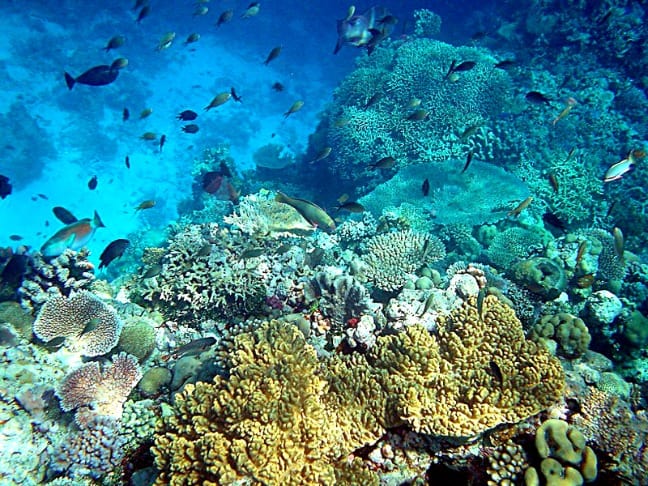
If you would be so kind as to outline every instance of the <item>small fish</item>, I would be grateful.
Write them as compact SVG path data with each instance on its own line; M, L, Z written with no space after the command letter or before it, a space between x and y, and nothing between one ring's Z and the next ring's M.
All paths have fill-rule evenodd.
M157 135L155 133L151 132L144 132L140 137L140 139L147 141L153 141L157 139Z
M318 153L314 159L309 162L311 164L315 163L328 157L332 151L332 147L328 146L326 147L325 147Z
M6 197L12 193L12 186L9 181L8 177L0 174L0 198L5 199Z
M142 202L135 208L135 212L139 212L138 211L152 208L156 205L156 201L154 200L146 200Z
M105 51L107 51L121 47L125 42L125 37L121 35L116 35L111 38L108 42L104 48Z
M149 5L144 5L141 10L140 10L136 19L136 22L139 23L150 14L151 9Z
M315 204L307 200L290 197L280 191L276 193L275 201L286 204L294 208L307 221L315 227L320 228L327 232L332 232L335 228L335 224L332 218L321 208Z
M219 171L209 171L203 175L202 182L202 187L204 191L210 194L215 194L220 188L223 181L223 174Z
M421 318L426 314L434 302L435 298L435 294L431 293L426 300L425 304L424 305L423 310L418 317Z
M94 190L96 189L98 184L98 180L96 175L95 175L91 177L92 178L88 181L87 185L90 190Z
M223 24L229 22L233 17L233 12L232 8L227 10L223 11L220 15L217 21L216 26L219 27Z
M194 10L193 15L194 17L199 16L203 16L207 14L209 10L210 9L206 6L204 5L198 5Z
M553 174L549 174L548 177L549 182L555 193L558 193L559 189L559 183L557 177Z
M184 43L184 45L192 44L193 43L197 42L201 38L200 34L196 33L191 33L186 39Z
M282 46L280 45L275 47L269 52L269 53L266 59L263 63L264 65L268 65L268 64L279 56L282 50Z
M429 117L429 113L427 110L423 109L418 109L413 112L407 116L407 120L414 121L421 121L425 120Z
M144 119L148 117L153 113L153 109L151 108L144 108L140 113L139 119Z
M594 284L595 280L595 276L592 272L582 276L576 279L576 286L579 288L584 289L589 288Z
M76 77L74 77L65 71L64 74L66 85L70 91L76 83L92 86L102 86L107 85L113 82L117 79L119 73L119 69L112 69L111 66L105 65L101 65L93 67Z
M336 207L336 211L344 210L353 213L361 213L365 211L365 207L361 204L357 202L349 201L347 202L342 203Z
M125 251L130 245L130 241L126 239L117 239L108 244L101 254L100 257L100 262L99 269L106 267L114 260L121 257Z
M617 202L617 200L614 200L610 205L606 213L606 217L610 217L613 211L616 206Z
M111 63L110 68L111 71L116 71L120 70L124 68L128 65L128 59L121 57L116 59Z
M253 248L250 248L243 251L240 255L240 259L244 260L252 258L256 258L264 254L265 252L266 251L262 248L257 247Z
M242 97L237 94L235 88L233 87L231 87L230 92L231 95L233 100L240 103L242 102Z
M393 156L387 156L380 159L376 162L368 165L369 168L374 169L388 169L394 167L396 160Z
M496 63L494 66L495 68L505 70L509 69L513 67L517 64L514 60L510 59L506 59Z
M137 0L132 8L133 12L134 11L148 4L148 0Z
M502 385L504 381L504 377L500 367L499 366L494 360L490 360L489 363L489 370L491 375L498 381L500 385Z
M122 121L127 121L130 117L130 112L128 108L124 108L122 112Z
M48 198L45 194L39 193L38 192L37 196L42 199L47 200L48 200Z
M543 214L542 218L544 222L551 226L561 230L561 231L566 232L567 228L564 222L557 217L554 213L548 211Z
M198 115L197 113L191 110L184 110L175 117L179 120L186 121L192 121L196 119Z
M461 141L465 141L466 140L474 134L481 128L481 124L475 124L466 128L459 137Z
M575 146L571 148L566 157L564 162L568 162L573 156L576 152L577 147Z
M259 13L260 9L260 3L258 2L252 2L254 3L250 3L248 7L245 11L241 16L241 18L245 19L250 18L257 15Z
M9 236L9 239L13 241L19 241L23 239L23 237L21 235L13 234Z
M339 204L342 204L347 201L348 201L350 196L349 195L348 193L345 193L336 199Z
M184 345L178 347L168 354L161 356L162 361L168 361L172 359L177 359L183 356L199 354L205 351L216 343L216 339L213 337L208 337L204 338L196 339Z
M188 125L184 125L181 129L184 133L194 134L198 132L199 130L199 126L195 124L186 124Z
M58 231L49 239L45 242L41 248L41 253L46 257L55 257L60 255L67 249L78 250L87 244L98 228L106 227L95 210L93 219L87 218L77 221L67 225Z
M529 102L535 104L543 104L549 105L551 104L551 100L543 94L537 91L530 91L525 95L525 99Z
M518 217L523 210L530 205L533 200L533 196L529 196L521 202L515 208L508 212L508 216Z
M212 245L209 243L205 243L197 253L196 255L199 257L207 257L211 254L212 250Z
M569 114L575 105L576 107L577 101L572 97L568 97L570 98L567 98L565 107L552 121L552 125L556 126L556 123Z
M619 259L623 264L624 260L624 236L621 229L617 227L614 227L612 233L614 240L614 245L615 251Z
M610 182L621 179L624 175L633 169L635 164L635 159L631 151L628 156L628 157L616 163L609 167L605 174L603 178L604 183Z
M102 321L101 318L97 317L93 317L87 322L82 330L79 334L78 336L81 336L95 330Z
M162 134L159 141L159 151L162 152L163 147L166 141L166 135L164 134Z
M284 117L285 119L292 114L297 112L303 108L304 102L301 100L299 100L294 102L288 110L288 111L284 113Z
M476 302L477 312L480 321L483 321L484 304L487 291L485 286L479 289Z
M279 92L284 91L285 88L284 87L282 83L278 82L274 82L271 87L273 90Z
M174 32L168 32L162 36L156 48L157 51L161 51L167 49L171 46L173 42L176 37L176 33Z
M57 206L52 209L53 213L54 213L55 217L63 223L67 225L77 222L78 220L72 213L63 207Z
M125 158L125 165L129 170L131 166L130 164L130 160L128 154Z
M450 78L452 74L454 74L457 72L463 72L468 71L474 68L477 62L469 61L464 61L458 64L457 65L457 60L452 60L451 64L444 78L445 81Z
M588 244L587 240L584 240L580 242L580 243L577 250L576 261L576 265L574 266L578 267L580 264L583 258L588 246Z
M376 104L382 97L382 93L378 92L377 92L370 96L364 104L363 107L365 110Z
M428 178L426 178L423 182L421 188L423 196L426 197L429 195L430 189L430 183Z
M142 279L146 279L155 277L161 273L163 268L162 265L156 264L150 267L146 270L142 276Z
M471 149L467 154L466 161L462 170L460 173L462 174L466 172L466 171L470 165L473 158L474 153Z
M206 111L224 104L225 103L232 97L230 92L222 92L215 96L209 104L209 105L204 108L205 112Z

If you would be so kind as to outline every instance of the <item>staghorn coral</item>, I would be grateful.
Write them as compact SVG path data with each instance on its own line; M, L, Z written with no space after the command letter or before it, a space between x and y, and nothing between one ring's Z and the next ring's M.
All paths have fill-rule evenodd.
M64 346L71 351L90 357L99 356L107 353L116 346L119 339L123 324L113 308L107 305L92 293L87 291L81 291L73 294L68 298L56 295L50 297L42 307L33 325L33 331L36 336L43 341L48 342L58 338L65 338Z
M442 242L435 236L429 234L417 233L410 231L399 231L377 235L368 240L366 247L367 251L363 258L367 266L366 272L368 278L378 289L389 292L399 290L416 270L424 265L445 258L445 248Z
M125 353L121 353L113 357L112 363L101 369L99 363L95 361L86 363L67 375L57 390L61 406L64 411L77 410L76 418L78 423L83 423L89 418L95 415L105 416L117 419L121 417L123 404L141 377L142 373L136 358Z
M77 252L68 249L56 258L45 260L40 253L35 253L29 262L21 286L18 291L22 305L33 311L38 309L50 296L55 295L69 296L72 292L82 290L89 290L94 280L94 265L88 260L89 252L85 247Z

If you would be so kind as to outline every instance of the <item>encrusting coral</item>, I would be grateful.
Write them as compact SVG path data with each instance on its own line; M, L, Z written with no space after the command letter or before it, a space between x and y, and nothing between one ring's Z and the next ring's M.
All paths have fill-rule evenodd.
M115 347L119 339L123 324L113 308L106 304L92 293L87 291L80 291L73 294L68 298L56 295L49 298L42 307L33 326L33 333L44 342L49 342L57 338L65 338L64 346L74 352L78 352L84 356L93 357L105 354Z
M473 299L440 321L438 337L416 325L397 335L381 337L367 354L337 355L320 363L314 350L294 326L276 321L265 324L257 330L238 335L227 355L229 378L215 377L213 383L190 384L175 399L175 414L165 417L155 442L154 453L161 473L156 484L226 484L245 479L254 484L332 484L349 454L378 440L389 427L408 426L416 432L454 439L459 442L475 437L502 423L514 423L539 412L558 399L564 386L562 367L545 349L526 339L513 311L490 295L485 302L481 319Z

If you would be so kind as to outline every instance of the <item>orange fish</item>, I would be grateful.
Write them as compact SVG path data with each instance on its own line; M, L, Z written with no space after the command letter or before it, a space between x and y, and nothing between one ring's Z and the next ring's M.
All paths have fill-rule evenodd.
M41 249L41 253L46 257L55 257L60 255L67 249L78 250L87 244L94 234L97 228L106 227L95 210L93 219L85 218L67 225L58 231L49 239L44 243Z

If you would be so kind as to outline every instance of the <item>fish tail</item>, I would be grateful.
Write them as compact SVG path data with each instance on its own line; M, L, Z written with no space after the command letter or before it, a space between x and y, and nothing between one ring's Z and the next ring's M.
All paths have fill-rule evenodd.
M279 190L275 196L275 201L281 203L288 203L288 199L286 195L282 192L280 191Z
M76 81L75 80L69 73L65 72L64 74L65 76L65 80L68 88L70 91L73 87Z
M96 210L95 209L93 221L94 226L98 228L99 227L105 228L105 224L104 224Z

